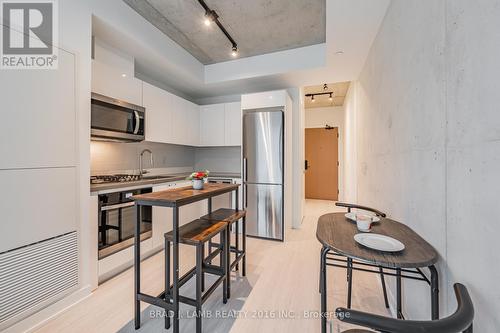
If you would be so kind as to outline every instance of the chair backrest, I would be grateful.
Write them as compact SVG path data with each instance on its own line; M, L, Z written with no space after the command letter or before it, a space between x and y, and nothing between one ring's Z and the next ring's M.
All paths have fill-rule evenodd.
M337 318L342 321L370 328L380 332L389 333L457 333L461 332L468 333L472 333L472 326L474 315L474 306L466 288L463 284L456 283L454 286L455 293L457 300L457 308L455 312L448 317L442 319L429 321L417 321L394 319L343 308L336 309Z
M344 207L348 209L348 212L351 212L351 209L359 209L372 212L376 214L377 216L386 218L386 214L374 208L369 207L355 204L345 203L340 202L336 202L336 206L340 207Z

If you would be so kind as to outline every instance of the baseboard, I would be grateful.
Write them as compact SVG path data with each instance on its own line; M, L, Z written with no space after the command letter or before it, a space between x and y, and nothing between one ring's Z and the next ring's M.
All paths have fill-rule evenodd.
M7 333L11 333L32 332L40 328L47 323L60 315L72 307L85 299L91 295L92 286L87 285L53 304L37 312L23 320L9 327L2 332Z

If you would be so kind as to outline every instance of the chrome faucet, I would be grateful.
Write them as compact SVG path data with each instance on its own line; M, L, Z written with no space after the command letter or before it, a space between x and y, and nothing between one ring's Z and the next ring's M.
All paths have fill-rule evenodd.
M147 149L143 149L139 156L139 175L141 176L147 173L147 171L145 170L143 170L143 156L145 152L149 152L150 154L150 161L152 169L154 166L153 154L151 150Z

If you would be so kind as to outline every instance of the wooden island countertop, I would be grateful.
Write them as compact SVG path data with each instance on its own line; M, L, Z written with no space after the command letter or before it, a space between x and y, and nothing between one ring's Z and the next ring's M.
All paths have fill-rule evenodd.
M237 189L241 185L235 184L205 183L203 190L194 190L191 186L149 193L132 196L131 199L140 205L161 206L171 207L180 206L199 201L219 195L231 192Z

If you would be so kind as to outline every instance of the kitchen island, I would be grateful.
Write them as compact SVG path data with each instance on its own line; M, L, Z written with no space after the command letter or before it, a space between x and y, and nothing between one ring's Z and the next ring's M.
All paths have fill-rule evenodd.
M132 197L136 204L137 208L137 217L135 226L134 249L134 288L135 324L135 328L139 329L141 324L140 303L142 301L164 308L167 311L173 311L173 324L174 332L179 332L179 289L181 285L180 280L186 280L185 276L179 278L179 207L203 200L207 199L208 203L208 213L212 213L212 198L216 196L235 191L237 196L239 184L218 184L210 183L205 185L203 190L195 190L190 187L185 187L169 190L138 195ZM140 206L150 206L171 207L173 210L173 239L172 244L173 266L173 284L171 292L171 296L166 296L165 291L158 296L154 296L141 293L140 288L140 233L141 211ZM236 201L236 210L238 210L238 198ZM166 290L171 286L166 286Z

